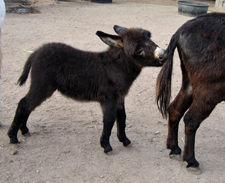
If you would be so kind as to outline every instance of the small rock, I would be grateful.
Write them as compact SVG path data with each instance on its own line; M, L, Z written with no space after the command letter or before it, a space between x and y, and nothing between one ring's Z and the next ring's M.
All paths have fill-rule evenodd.
M160 134L160 131L156 131L155 134L156 135Z
M15 150L11 151L12 156L13 155L15 155L19 152L16 150Z
M0 149L1 147L3 150L4 146L5 145L0 145Z

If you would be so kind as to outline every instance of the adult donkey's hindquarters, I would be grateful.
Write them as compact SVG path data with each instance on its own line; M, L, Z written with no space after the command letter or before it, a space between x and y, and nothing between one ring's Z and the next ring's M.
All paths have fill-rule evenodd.
M151 35L149 31L135 28L128 29L118 26L114 26L114 29L118 35L111 35L98 31L97 34L101 40L110 46L108 50L104 52L96 53L82 51L61 43L52 43L44 45L30 55L24 67L23 73L19 79L19 85L24 84L31 69L31 82L30 89L25 97L21 99L18 105L15 116L8 133L11 143L18 143L17 133L20 128L22 134L27 134L29 131L27 127L27 120L31 112L46 99L52 95L55 90L59 90L62 94L79 101L96 101L100 103L103 114L103 130L100 141L101 146L104 148L104 152L108 152L112 150L109 140L114 122L117 121L117 135L119 140L126 146L131 143L127 137L125 132L126 122L125 124L126 116L124 104L124 99L128 92L133 82L140 73L143 67L148 66L162 66L161 60L164 55L164 50L159 48L155 43L150 40Z
M181 154L181 150L178 144L178 128L179 122L184 114L185 132L185 143L183 155L183 160L187 162L187 168L192 170L199 171L199 164L195 158L195 153L194 149L196 132L202 121L207 118L218 103L225 100L225 48L225 14L221 13L210 13L198 17L187 22L177 30L171 39L170 43L166 51L167 58L158 76L156 90L156 99L160 110L165 118L169 113L168 127L167 148L171 150L169 155L173 156ZM173 56L175 48L177 48L181 62L182 78L182 85L180 90L173 102L169 106L171 90L171 81L173 62Z

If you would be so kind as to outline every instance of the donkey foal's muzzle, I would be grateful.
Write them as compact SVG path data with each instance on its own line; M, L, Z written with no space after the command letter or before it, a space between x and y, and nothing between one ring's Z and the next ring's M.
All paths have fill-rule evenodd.
M157 47L154 52L155 59L156 58L160 60L158 61L162 64L164 60L165 54L165 50L159 47Z

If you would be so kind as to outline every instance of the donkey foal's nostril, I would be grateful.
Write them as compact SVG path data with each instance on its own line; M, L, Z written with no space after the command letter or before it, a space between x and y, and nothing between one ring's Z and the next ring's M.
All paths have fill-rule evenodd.
M162 60L163 60L164 56L165 55L159 55L159 59Z

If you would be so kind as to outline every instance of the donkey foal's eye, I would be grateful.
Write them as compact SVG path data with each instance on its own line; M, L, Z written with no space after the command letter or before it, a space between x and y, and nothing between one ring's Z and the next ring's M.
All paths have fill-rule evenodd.
M145 52L142 50L138 50L137 53L137 55L145 57L143 56L145 56Z

